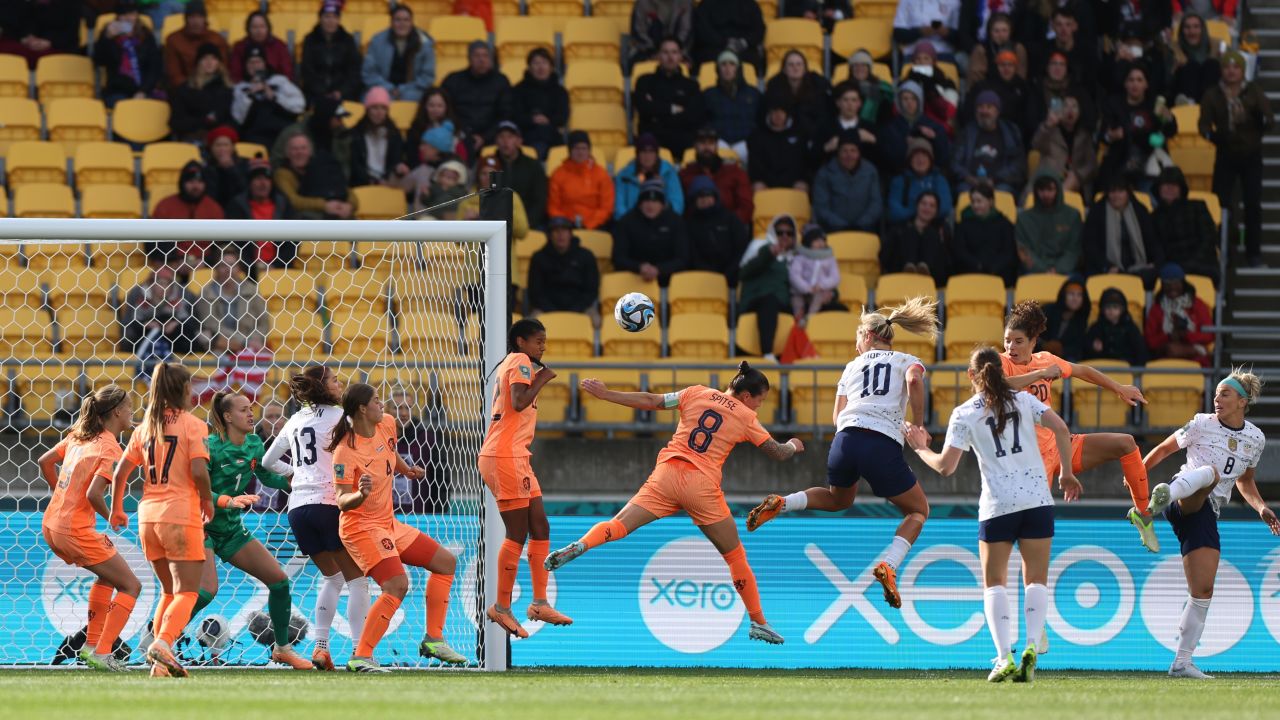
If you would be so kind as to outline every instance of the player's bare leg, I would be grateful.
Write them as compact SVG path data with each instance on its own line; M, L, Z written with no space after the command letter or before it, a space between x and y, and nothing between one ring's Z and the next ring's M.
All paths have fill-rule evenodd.
M608 521L598 523L579 540L549 554L545 564L547 570L554 571L580 556L593 547L621 539L638 528L658 519L656 515L635 504L629 502L615 517Z

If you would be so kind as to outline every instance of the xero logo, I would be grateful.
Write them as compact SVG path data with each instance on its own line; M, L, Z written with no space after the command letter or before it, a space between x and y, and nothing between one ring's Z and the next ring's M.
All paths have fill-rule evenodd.
M641 575L638 599L643 620L651 633L664 645L679 652L694 654L711 651L727 642L740 627L745 609L736 592L727 566L711 544L701 537L688 537L674 540L664 545L650 558Z

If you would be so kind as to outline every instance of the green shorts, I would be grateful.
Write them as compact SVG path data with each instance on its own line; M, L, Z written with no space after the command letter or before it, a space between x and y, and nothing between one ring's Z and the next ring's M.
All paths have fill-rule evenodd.
M205 547L213 550L216 556L224 562L228 562L243 547L255 539L249 531L242 525L237 525L234 529L227 531L216 531L205 527Z

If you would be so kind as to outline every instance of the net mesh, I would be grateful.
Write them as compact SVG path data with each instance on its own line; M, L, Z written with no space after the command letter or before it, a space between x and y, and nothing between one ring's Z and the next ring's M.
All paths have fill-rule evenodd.
M423 480L396 477L394 495L397 517L425 531L458 557L445 640L475 663L483 657L479 618L482 488L474 464L483 436L483 243L323 242L210 246L119 242L35 244L0 240L0 326L3 330L0 444L0 664L42 664L67 659L67 638L84 627L92 575L55 557L41 537L41 514L50 494L36 461L64 435L85 396L111 383L132 391L137 421L141 419L150 368L163 359L177 360L193 371L197 418L206 419L210 397L219 390L239 391L254 400L257 431L267 444L298 406L289 396L288 378L312 362L328 365L346 382L372 383L400 426L400 455L426 470ZM249 629L261 626L268 594L262 583L226 562L217 561L217 599L193 618L178 649L188 661L245 664L266 663L270 651ZM243 518L248 531L277 558L291 580L296 627L304 628L298 650L309 656L320 573L298 550L287 521L287 494L253 482L249 490L261 499ZM134 511L142 486L136 479L130 485L131 528L117 536L99 521L145 587L123 636L136 663L160 589L139 548ZM376 654L384 664L425 665L416 648L424 633L426 571L411 568L411 591ZM330 639L334 660L345 660L352 647L344 591ZM219 620L230 630L225 639L212 631Z

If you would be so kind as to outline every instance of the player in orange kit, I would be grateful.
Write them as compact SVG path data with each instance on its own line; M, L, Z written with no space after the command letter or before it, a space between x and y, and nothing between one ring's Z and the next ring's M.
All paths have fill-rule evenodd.
M147 407L141 426L134 431L114 475L111 526L118 531L129 524L122 507L127 482L137 467L143 470L143 494L138 506L139 536L145 557L151 563L163 590L152 624L155 638L144 655L153 665L152 676L186 677L187 673L175 656L171 647L191 618L197 599L205 556L203 525L214 516L208 469L207 425L190 414L193 397L190 372L176 363L160 363L154 369Z
M757 585L721 487L722 467L732 449L740 442L751 442L774 460L785 461L804 449L800 440L794 438L785 443L777 443L758 421L757 412L771 390L767 376L743 362L725 392L699 385L663 395L641 392L613 392L597 379L585 379L581 388L593 396L613 403L642 410L679 409L679 424L669 444L659 453L656 468L639 491L613 519L596 524L583 538L548 555L546 569L555 571L595 546L621 539L642 526L683 509L722 555L751 619L749 638L780 645L785 641L766 621L761 606Z
M395 418L383 413L383 405L371 385L360 383L349 386L342 398L342 413L326 449L333 454L333 469L339 510L339 537L359 569L380 585L382 593L370 608L354 651L347 665L348 671L370 673L389 672L373 660L373 653L408 591L409 581L405 564L426 568L431 574L426 590L426 635L419 645L419 654L453 664L462 664L468 661L443 640L443 630L456 564L455 556L422 531L395 520L393 506L394 476L398 474L420 480L426 475L422 468L410 467L396 451L398 433Z
M123 672L125 666L114 658L113 647L129 618L141 589L140 582L108 537L95 531L95 513L109 521L111 513L103 496L114 465L123 454L117 435L132 426L133 407L127 392L114 384L99 390L85 401L76 422L64 439L39 458L38 464L53 493L42 520L43 535L52 552L68 564L83 567L98 577L88 595L88 621L85 642L79 656L90 668Z
M1118 383L1094 367L1070 363L1049 352L1033 352L1038 338L1046 328L1046 318L1039 304L1034 301L1023 301L1014 307L1007 318L1004 338L1005 352L1001 354L1003 370L1013 389L1027 392L1046 404L1051 404L1051 386L1054 379L1069 377L1096 385L1114 393L1130 406L1147 403L1138 387ZM1159 552L1159 545L1151 517L1147 512L1149 496L1147 471L1137 444L1131 435L1120 433L1093 433L1071 435L1073 473L1077 474L1111 461L1119 461L1134 505L1127 517L1139 531L1143 545L1151 552ZM1038 426L1037 438L1048 478L1056 477L1061 460L1052 432Z
M533 599L526 612L527 619L557 625L570 625L573 620L552 608L547 599L548 572L544 566L549 550L549 525L537 479L531 468L529 446L536 429L538 392L557 375L541 363L546 347L546 329L540 321L523 318L513 324L508 334L508 354L498 367L490 423L479 456L478 467L485 484L495 498L506 529L506 537L499 551L497 601L487 609L487 617L515 637L524 638L529 636L511 611L511 599L521 553L528 538L528 560L533 588Z

